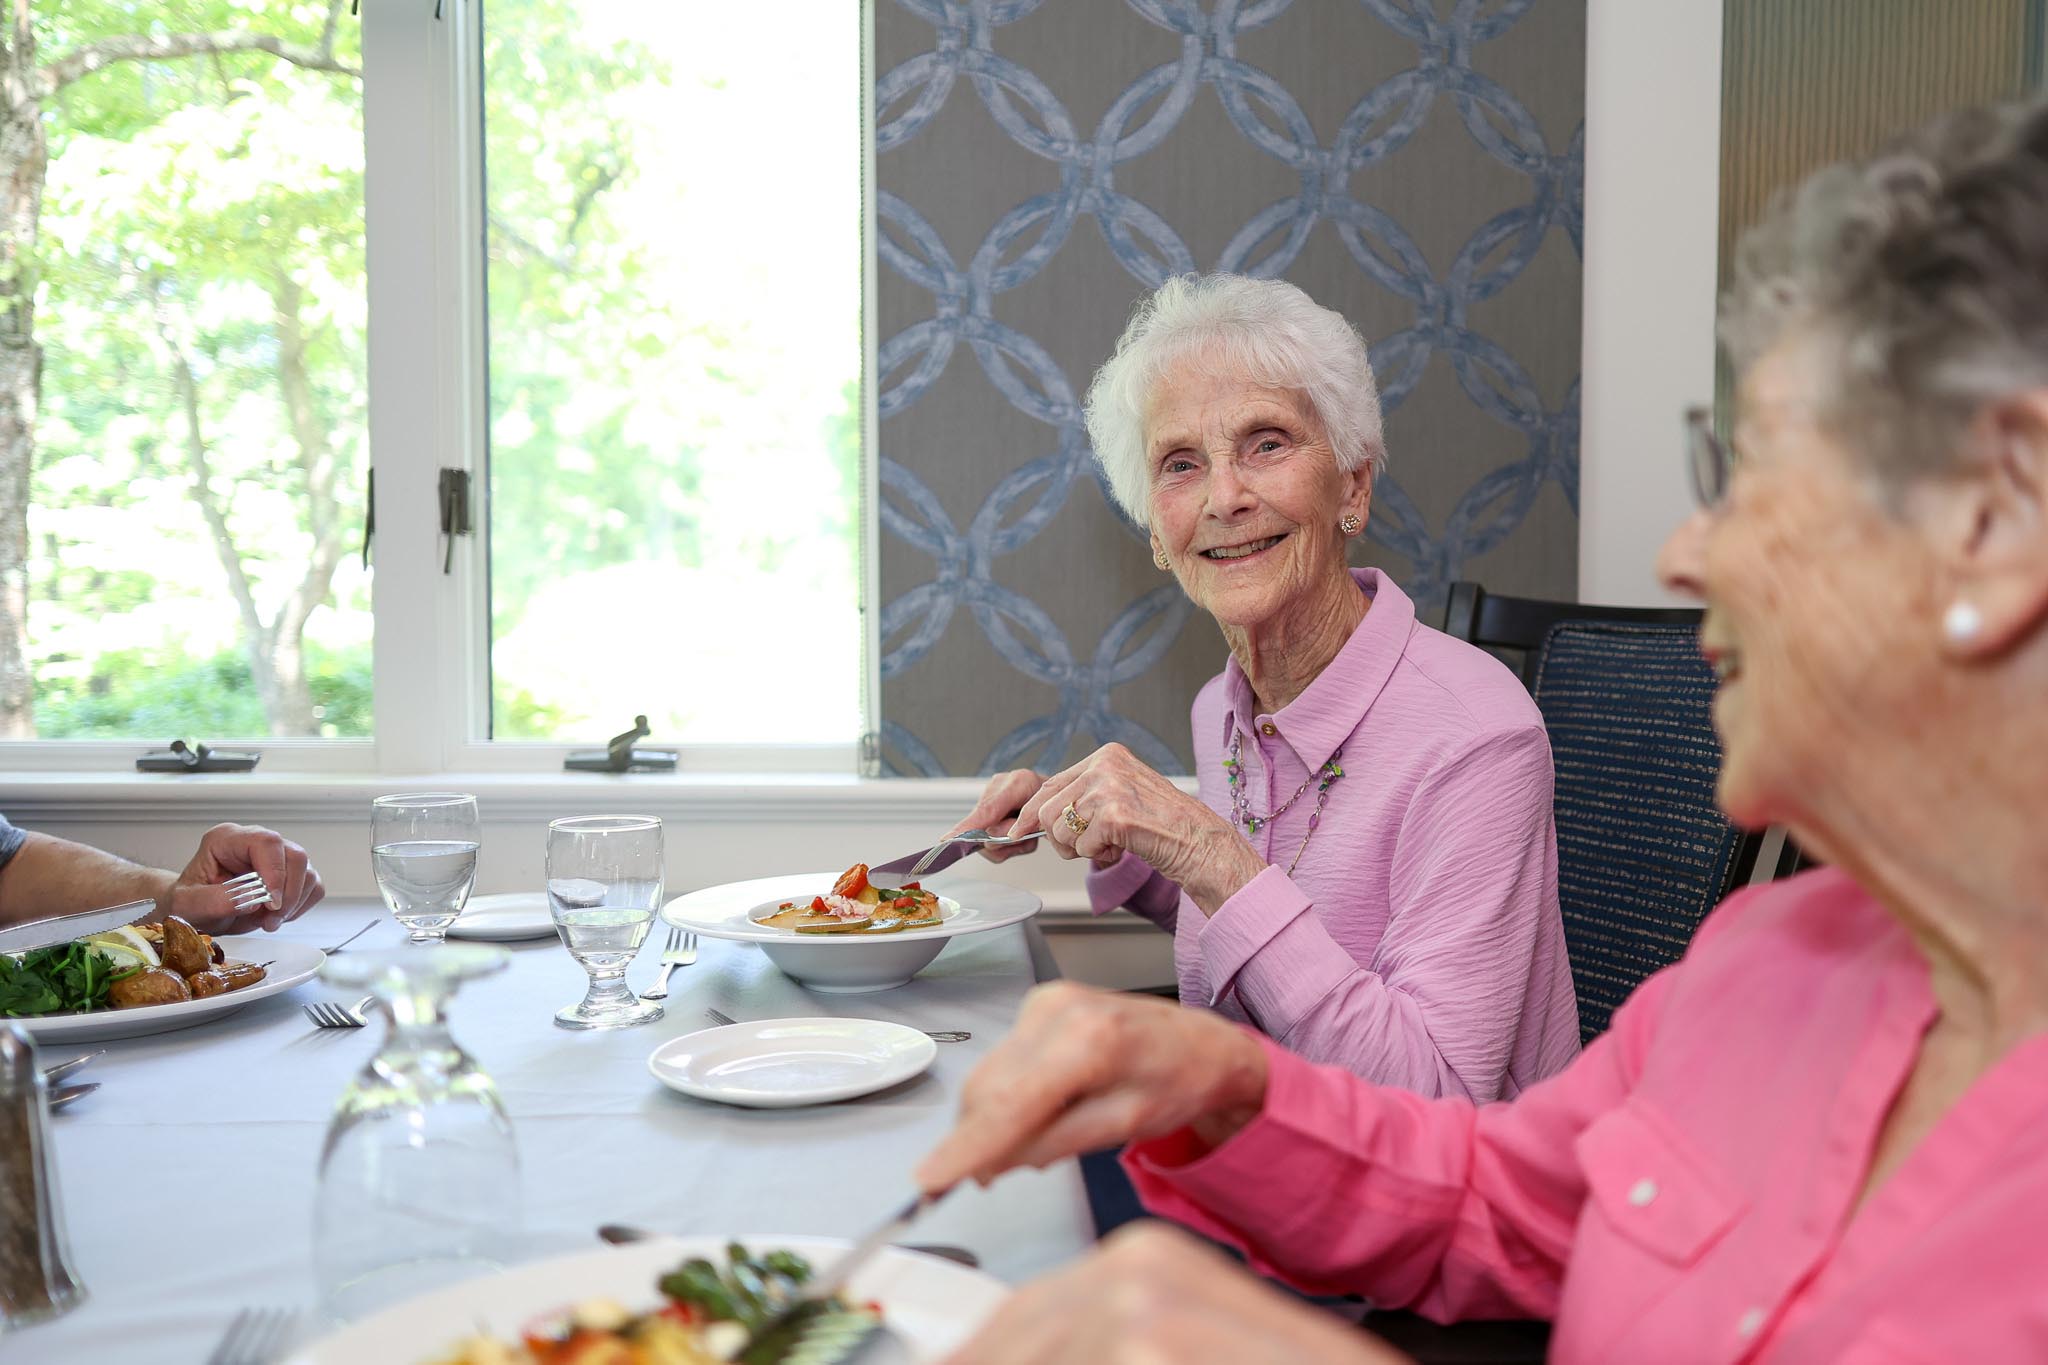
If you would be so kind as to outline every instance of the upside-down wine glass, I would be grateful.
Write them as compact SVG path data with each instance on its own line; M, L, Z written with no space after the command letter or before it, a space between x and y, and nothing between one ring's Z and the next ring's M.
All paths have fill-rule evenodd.
M390 1027L380 1050L342 1093L324 1142L316 1196L314 1250L322 1307L333 1318L348 1320L414 1294L504 1267L517 1253L519 1165L512 1129L493 1082L449 1033L445 1012L461 983L503 969L509 957L502 948L450 946L423 953L405 948L328 958L321 971L327 981L374 995Z

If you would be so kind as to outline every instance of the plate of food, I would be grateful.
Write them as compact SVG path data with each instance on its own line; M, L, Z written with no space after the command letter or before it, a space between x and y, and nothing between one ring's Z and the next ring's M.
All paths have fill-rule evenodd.
M297 1352L287 1365L357 1365L365 1361L418 1365L556 1365L593 1360L622 1365L714 1365L729 1358L790 1290L849 1246L844 1240L767 1235L733 1240L712 1237L664 1238L540 1261L423 1294L355 1323ZM809 1329L814 1343L842 1343L841 1350L804 1357L824 1365L843 1360L865 1365L922 1365L940 1360L966 1341L1006 1296L1006 1286L980 1271L889 1246L863 1263L835 1304L833 1320ZM748 1361L783 1362L788 1353L748 1353Z
M945 875L928 884L888 880L871 884L865 864L837 872L799 873L726 884L674 898L662 908L665 922L706 937L758 944L779 968L811 989L832 992L863 992L899 987L931 963L953 938L1012 926L1030 918L1041 908L1037 897L1014 887Z
M325 958L319 948L262 935L213 939L175 915L159 923L129 926L17 955L0 954L0 1016L22 1025L39 1041L102 1041L177 1030L228 1014L306 981L316 974Z

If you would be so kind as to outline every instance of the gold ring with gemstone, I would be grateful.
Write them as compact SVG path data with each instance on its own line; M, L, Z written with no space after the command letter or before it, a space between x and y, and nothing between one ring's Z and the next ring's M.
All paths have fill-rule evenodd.
M1074 804L1069 803L1062 812L1062 818L1067 827L1077 836L1085 832L1089 825L1088 819L1079 815Z

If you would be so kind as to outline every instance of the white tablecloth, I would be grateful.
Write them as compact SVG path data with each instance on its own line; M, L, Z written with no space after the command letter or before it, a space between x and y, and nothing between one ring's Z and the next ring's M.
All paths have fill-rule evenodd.
M527 1254L534 1257L593 1247L595 1226L614 1221L674 1232L858 1235L908 1193L913 1158L948 1129L961 1083L977 1059L1009 1029L1021 997L1050 961L1025 927L959 938L909 986L882 993L839 997L803 991L750 946L703 940L699 962L676 972L664 1020L630 1029L578 1034L553 1026L551 1012L580 997L585 977L556 940L511 945L508 970L464 986L451 1014L455 1037L496 1079L514 1124L522 1165ZM7 1363L204 1360L238 1307L295 1307L312 1335L311 1207L320 1146L335 1099L377 1046L381 1029L314 1031L299 1005L341 994L316 980L225 1019L175 1033L116 1042L80 1076L104 1086L51 1120L74 1263L91 1297L71 1315L0 1340ZM943 1045L925 1077L881 1095L818 1108L758 1112L701 1102L665 1090L647 1072L644 1059L663 1040L707 1026L707 1005L741 1019L829 1015L890 1019L926 1028L972 1030L972 1042ZM1089 1210L1072 1164L961 1191L917 1226L912 1239L969 1247L991 1273L1014 1282L1075 1258L1091 1240ZM306 943L331 944L380 911L368 901L324 905L281 932ZM630 977L637 987L650 983L665 932L658 923ZM403 935L387 918L356 945L391 948ZM46 1065L84 1049L52 1044L43 1051Z

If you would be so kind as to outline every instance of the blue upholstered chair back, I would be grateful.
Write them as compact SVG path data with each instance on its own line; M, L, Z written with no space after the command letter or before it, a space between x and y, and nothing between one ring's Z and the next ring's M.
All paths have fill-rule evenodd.
M1544 636L1532 689L1548 729L1556 771L1555 813L1561 906L1584 1040L1606 1031L1612 1013L1647 976L1681 957L1699 923L1730 888L1740 859L1742 836L1717 809L1714 797L1721 752L1710 718L1715 682L1691 626L1570 620L1553 626Z

